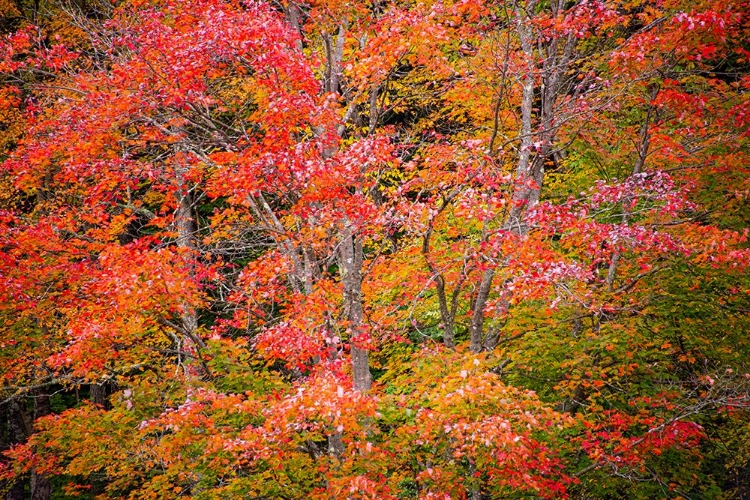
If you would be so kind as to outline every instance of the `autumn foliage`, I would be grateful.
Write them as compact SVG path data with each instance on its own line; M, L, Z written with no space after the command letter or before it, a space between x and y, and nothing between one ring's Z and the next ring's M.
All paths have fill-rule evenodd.
M750 495L750 245L750 3L742 0L404 0L341 1L132 0L72 2L0 0L0 113L0 489L9 498L261 498L265 499L746 498Z

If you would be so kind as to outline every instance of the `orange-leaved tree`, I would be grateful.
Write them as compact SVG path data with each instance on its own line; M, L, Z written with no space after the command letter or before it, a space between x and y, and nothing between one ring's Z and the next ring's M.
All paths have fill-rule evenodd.
M7 443L1 478L17 495L28 477L39 500L51 493L44 481L69 495L145 498L398 498L599 497L743 493L737 479L748 466L746 342L739 334L747 327L747 67L748 5L710 1L503 1L253 2L202 0L130 0L113 7L66 6L76 36L58 38L46 30L25 25L2 40L2 108L26 125L3 144L3 179L13 194L0 208L0 354Z

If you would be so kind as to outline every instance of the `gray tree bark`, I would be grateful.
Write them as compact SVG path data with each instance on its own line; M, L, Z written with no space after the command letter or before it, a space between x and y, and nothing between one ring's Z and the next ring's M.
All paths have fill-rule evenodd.
M350 331L350 339L354 389L365 393L371 388L372 378L369 368L369 355L367 350L355 346L357 337L363 333L364 321L364 314L362 296L362 275L363 251L361 239L357 238L352 229L351 225L347 220L342 231L338 257L340 273L344 289L344 309Z

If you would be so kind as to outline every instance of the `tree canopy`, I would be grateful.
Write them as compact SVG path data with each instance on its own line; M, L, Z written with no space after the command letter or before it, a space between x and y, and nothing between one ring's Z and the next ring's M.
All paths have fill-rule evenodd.
M750 498L750 203L750 2L743 0L252 0L0 0L0 188L0 489L9 498L236 499Z

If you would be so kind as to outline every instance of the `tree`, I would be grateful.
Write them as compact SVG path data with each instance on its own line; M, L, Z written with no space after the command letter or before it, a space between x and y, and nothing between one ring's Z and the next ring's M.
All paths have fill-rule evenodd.
M747 5L711 2L512 1L247 3L206 0L132 1L108 9L69 11L75 38L24 25L3 40L3 108L16 124L3 143L3 172L12 193L0 211L0 349L7 446L1 477L17 496L19 479L32 475L42 497L50 489L94 497L423 498L719 496L719 492L741 496L740 474L747 466L747 341L747 192ZM21 414L33 428L17 433Z

